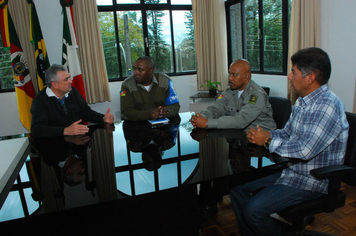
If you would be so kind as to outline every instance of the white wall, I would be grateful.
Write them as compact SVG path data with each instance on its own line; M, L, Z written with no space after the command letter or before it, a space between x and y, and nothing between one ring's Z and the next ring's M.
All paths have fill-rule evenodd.
M43 37L45 41L47 51L50 63L51 64L61 64L62 60L62 45L63 25L63 21L62 8L59 1L55 0L34 0L35 5L39 20L41 25Z
M356 45L354 41L356 34L354 23L356 23L356 14L353 12L356 7L356 1L352 0L322 0L321 5L322 17L321 15L322 48L328 52L332 63L332 72L329 86L345 104L348 111L352 111L354 102L354 97L356 70ZM49 56L50 63L61 63L61 55L62 21L61 8L58 0L35 0L36 7L41 25ZM23 133L26 132L19 120L15 93L0 93L0 136ZM197 84L195 75L186 76L172 77L181 105L181 111L189 111L189 96L197 92ZM265 75L253 74L252 77L260 85L272 88L269 95L287 97L287 80L286 76ZM110 87L112 102L99 103L91 105L93 109L104 113L109 106L111 110L111 113L115 115L115 120L118 120L119 104L119 95L121 82L111 82Z
M348 111L352 112L354 104L355 81L356 75L356 24L356 13L355 15L356 4L356 0L323 0L321 3L321 31L322 47L329 55L332 66L332 71L330 80L328 85L331 89L345 104Z
M287 85L288 87L287 80L287 76L273 75L253 74L252 75L252 79L261 86L270 87L270 96L274 96L283 97L287 98Z

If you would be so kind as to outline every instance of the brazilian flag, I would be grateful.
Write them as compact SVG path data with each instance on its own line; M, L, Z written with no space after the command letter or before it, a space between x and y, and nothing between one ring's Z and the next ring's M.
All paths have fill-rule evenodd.
M30 14L30 21L31 41L35 47L35 59L36 67L37 81L39 90L42 90L45 85L46 85L45 80L45 73L47 69L50 65L46 48L38 18L35 6L32 0L26 0L29 4Z

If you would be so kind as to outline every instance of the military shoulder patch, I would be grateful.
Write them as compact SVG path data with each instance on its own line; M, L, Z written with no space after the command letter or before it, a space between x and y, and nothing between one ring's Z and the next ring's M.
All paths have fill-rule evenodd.
M217 98L220 99L224 97L224 95L222 94Z
M125 96L126 95L126 91L121 91L120 94L120 96Z
M255 105L258 99L258 96L254 95L251 95L250 99L248 103L250 103L254 105Z

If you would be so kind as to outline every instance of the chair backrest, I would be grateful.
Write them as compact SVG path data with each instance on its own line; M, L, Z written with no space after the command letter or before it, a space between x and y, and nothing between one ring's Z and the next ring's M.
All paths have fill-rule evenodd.
M355 186L356 184L356 114L348 112L346 112L346 116L349 124L349 135L347 144L347 148L345 156L344 164L348 166L350 166L354 168L354 170L350 173L345 176L344 175L343 182L344 182L349 185Z
M265 91L267 94L268 96L270 92L270 88L268 87L266 87L262 86L262 87Z
M273 117L276 123L277 127L277 129L282 129L288 120L290 116L292 109L292 105L290 100L286 98L280 97L276 97L270 96L269 99L269 101L272 107L273 111Z

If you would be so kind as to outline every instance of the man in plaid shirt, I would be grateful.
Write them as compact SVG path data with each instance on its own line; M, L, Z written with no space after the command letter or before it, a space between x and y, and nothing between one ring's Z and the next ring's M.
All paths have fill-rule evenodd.
M281 228L269 215L301 202L318 197L323 194L327 193L328 180L318 180L310 175L310 170L321 167L343 163L347 143L349 126L345 114L345 106L340 100L326 85L331 73L331 66L328 54L319 48L307 48L297 52L291 57L292 65L292 70L288 77L292 90L299 95L290 118L283 129L271 131L262 130L258 125L257 129L251 128L247 133L247 137L250 142L265 147L270 151L284 157L301 159L301 162L273 175L233 188L230 192L232 202L238 221L241 235L280 235ZM263 189L253 196L250 194L261 188Z

